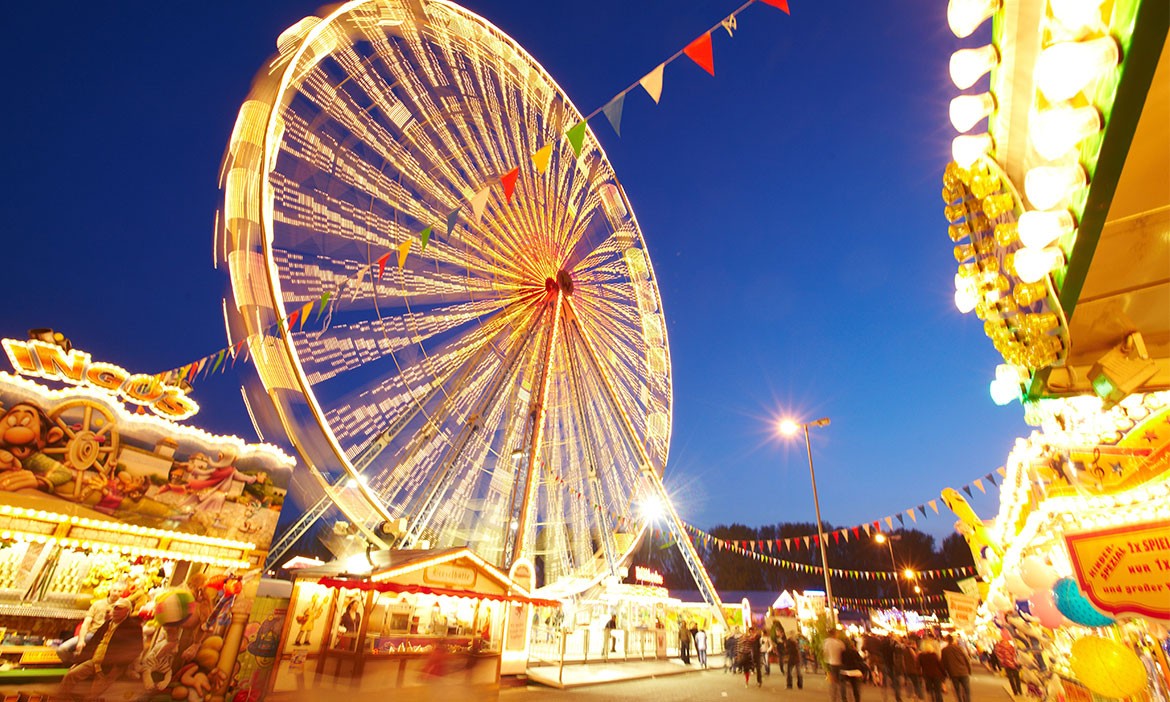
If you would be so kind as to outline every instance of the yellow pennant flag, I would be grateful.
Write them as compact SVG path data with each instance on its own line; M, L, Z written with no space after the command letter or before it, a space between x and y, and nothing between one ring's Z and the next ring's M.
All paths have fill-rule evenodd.
M548 169L553 147L552 143L549 143L532 155L532 161L538 173L542 174Z
M981 479L976 479L973 484L982 492L980 493L986 494L986 491L984 487Z
M915 513L913 509L909 509L905 511L911 518L914 523L918 522L917 521L917 518Z
M398 268L401 270L404 266L413 241L412 239L407 239L398 245Z
M887 516L886 518L885 516L885 521L888 527L888 528L892 530L892 517Z
M662 91L664 64L661 64L640 80L640 84L652 98L656 104L659 103Z
M934 512L935 514L939 514L939 511L937 505L937 501L935 500L931 500L928 504Z

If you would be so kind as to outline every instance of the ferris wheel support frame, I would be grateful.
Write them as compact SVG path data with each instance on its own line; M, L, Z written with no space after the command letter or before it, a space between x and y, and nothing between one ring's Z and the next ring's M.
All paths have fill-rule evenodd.
M587 356L604 388L604 396L619 419L619 425L624 436L638 456L641 472L647 479L666 512L667 525L695 581L708 604L715 608L717 617L723 626L727 626L721 600L705 569L690 537L677 513L661 479L651 463L643 445L636 440L636 433L627 414L617 400L615 392L607 376L603 373L592 344L580 324L574 323L573 327L579 336ZM576 321L576 314L570 299L569 304L572 320Z
M546 308L551 305L553 309L552 328L547 346L543 357L544 361L541 378L541 391L537 405L533 410L533 418L530 435L528 460L524 478L523 500L521 504L518 518L515 512L515 489L512 502L511 519L517 521L517 527L511 535L511 539L505 538L504 566L509 569L517 559L524 557L526 549L526 534L533 495L539 482L532 479L537 468L538 452L543 434L547 397L551 375L550 371L560 329L560 317L565 294L558 285L555 294L555 301L546 302ZM514 485L519 486L519 475Z

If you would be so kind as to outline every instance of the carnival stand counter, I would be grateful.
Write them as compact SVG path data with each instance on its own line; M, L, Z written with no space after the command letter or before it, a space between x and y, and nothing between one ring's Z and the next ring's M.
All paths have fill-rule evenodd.
M495 699L499 688L502 655L514 617L524 627L532 605L557 606L556 602L532 599L521 587L467 548L392 551L297 571L272 689L277 695L326 688L339 688L365 693L393 691L396 699L427 695L433 686L458 688L461 698ZM389 560L388 566L371 565Z

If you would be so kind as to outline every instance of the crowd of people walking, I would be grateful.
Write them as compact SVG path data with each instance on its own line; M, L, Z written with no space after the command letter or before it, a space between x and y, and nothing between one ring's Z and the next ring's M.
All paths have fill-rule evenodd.
M892 695L896 702L903 702L903 693L917 701L942 702L944 686L948 683L954 691L956 702L971 702L971 658L963 644L948 634L940 641L930 636L910 637L868 635L855 642L838 630L829 633L822 644L822 656L828 670L831 702L848 702L850 691L854 702L860 702L862 684L869 682L880 688L883 702Z

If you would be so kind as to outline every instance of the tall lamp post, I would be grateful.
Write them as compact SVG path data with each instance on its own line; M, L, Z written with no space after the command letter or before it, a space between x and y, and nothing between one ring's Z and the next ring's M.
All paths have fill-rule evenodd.
M888 546L890 558L898 593L899 602L901 603L903 597L898 570L894 556L892 541L902 538L898 535L894 535L886 536L883 532L878 532L874 537L874 541L879 544L885 543Z
M827 555L826 541L823 530L811 448L809 433L809 426L823 427L830 424L830 418L824 417L811 422L799 423L792 420L783 420L779 427L782 434L790 437L796 434L799 430L803 429L807 452L817 525L818 541L820 548L826 595L826 604L829 624L835 629L836 621Z

